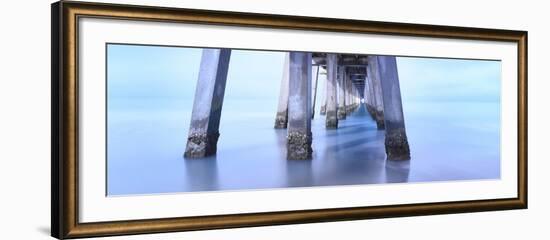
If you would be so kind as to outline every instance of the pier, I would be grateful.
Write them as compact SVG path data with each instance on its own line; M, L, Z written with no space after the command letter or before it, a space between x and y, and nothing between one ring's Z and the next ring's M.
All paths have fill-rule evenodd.
M286 156L288 160L310 160L316 150L312 145L312 135L311 119L315 117L315 103L321 104L319 116L325 117L325 127L327 131L339 131L339 123L363 106L376 123L377 128L385 132L385 151L387 160L410 160L410 150L406 132L396 59L394 56L384 56L349 54L294 52L286 53L283 66L277 110L274 114L274 129L286 129ZM219 128L228 69L230 65L231 49L204 49L202 56L195 94L189 133L184 156L188 158L202 158L216 154L217 141L220 136ZM326 81L320 83L319 76L323 71L326 75ZM323 91L317 86L324 86Z

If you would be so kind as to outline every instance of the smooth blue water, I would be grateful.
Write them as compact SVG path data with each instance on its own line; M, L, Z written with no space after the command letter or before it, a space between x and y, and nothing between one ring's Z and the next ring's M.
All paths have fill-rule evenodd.
M223 107L217 156L201 159L183 159L193 101L169 99L110 98L108 105L108 150L107 171L108 195L148 194L198 191L255 189L406 182L421 182L482 179L495 179L500 177L500 106L499 102L416 101L404 101L406 125L412 157L411 161L397 162L385 161L384 142L384 132L377 130L374 122L362 107L341 122L338 130L325 130L324 116L319 115L318 109L312 124L313 138L313 159L309 161L298 160L292 161L286 160L286 130L273 129L277 100L245 99L226 99Z

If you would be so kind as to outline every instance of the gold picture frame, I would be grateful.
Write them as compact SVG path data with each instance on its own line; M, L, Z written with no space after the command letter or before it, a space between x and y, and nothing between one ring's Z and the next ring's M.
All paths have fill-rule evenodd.
M363 219L486 211L527 208L527 31L519 31L382 22L244 13L138 6L61 1L52 4L52 174L51 206L52 212L51 235L59 239L129 234L151 233L274 225ZM510 42L517 43L518 128L517 189L518 194L516 198L394 205L272 212L155 219L140 219L125 221L111 221L88 223L79 223L78 183L79 179L78 154L79 150L78 59L78 20L82 17L134 20L245 26L278 29L290 29L394 35Z

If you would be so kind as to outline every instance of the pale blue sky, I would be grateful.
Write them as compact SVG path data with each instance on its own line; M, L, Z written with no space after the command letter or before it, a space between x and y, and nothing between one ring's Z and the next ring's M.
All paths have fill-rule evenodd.
M398 70L403 98L410 100L443 101L499 101L500 97L501 62L497 61L469 60L432 58L399 57L397 60L398 64Z
M192 100L194 95L201 55L201 49L193 48L121 45L108 45L108 85L110 98L175 98L183 100ZM397 61L403 99L407 101L413 100L428 101L498 101L500 93L501 65L499 61L466 60L427 58L399 57ZM280 52L234 50L231 57L225 97L232 99L271 99L276 100L278 97L284 59L284 53Z

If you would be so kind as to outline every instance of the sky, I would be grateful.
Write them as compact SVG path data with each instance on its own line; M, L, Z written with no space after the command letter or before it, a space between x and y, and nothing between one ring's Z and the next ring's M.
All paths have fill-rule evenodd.
M110 99L150 98L157 98L185 100L193 100L201 56L201 48L195 48L127 45L109 44L108 49L108 95ZM398 57L397 62L402 96L404 101L499 101L500 91L501 67L500 61L450 59L409 57ZM225 95L225 99L243 99L274 100L278 98L284 60L284 52L233 50L231 56ZM323 90L324 75L320 79L319 91Z

